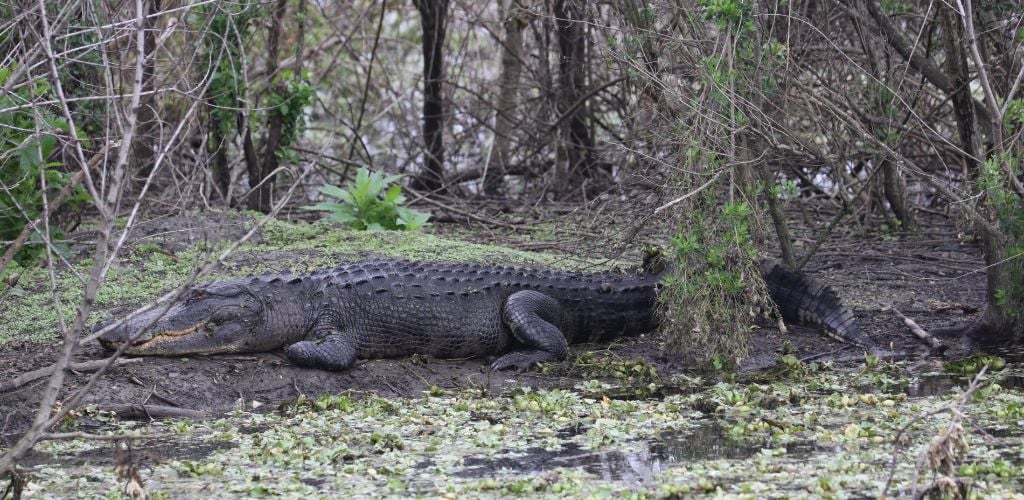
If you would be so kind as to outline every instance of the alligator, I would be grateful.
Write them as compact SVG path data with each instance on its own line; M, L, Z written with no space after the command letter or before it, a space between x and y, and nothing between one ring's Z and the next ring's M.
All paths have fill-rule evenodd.
M282 348L287 359L298 366L345 371L361 358L399 357L418 353L439 358L498 356L491 366L493 370L515 369L519 372L539 363L565 360L569 344L605 341L621 336L652 331L657 325L656 294L665 271L632 275L605 273L587 274L475 264L451 264L390 260L370 260L348 264L303 276L290 274L222 280L191 287L168 307L159 307L127 320L99 337L106 349L122 348L125 354L166 356L270 351ZM761 266L770 293L784 319L814 324L835 338L867 347L872 344L830 288L778 264ZM96 332L111 325L109 320L95 326Z

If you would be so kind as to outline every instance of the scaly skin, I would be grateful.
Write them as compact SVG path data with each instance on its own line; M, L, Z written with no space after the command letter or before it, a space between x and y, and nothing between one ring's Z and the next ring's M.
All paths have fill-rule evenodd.
M653 330L656 326L655 304L660 274L631 275L585 274L473 264L440 264L404 261L374 260L345 265L307 276L290 275L227 280L195 286L161 316L160 308L129 321L102 336L100 342L111 350L128 341L125 354L166 356L236 352L261 352L284 348L286 356L296 365L342 371L361 359L405 356L416 353L441 358L458 358L492 355L499 356L491 368L522 370L540 362L565 360L568 344L599 341ZM801 312L818 301L826 287L808 286L801 276L795 281L782 279L777 298L799 303ZM853 317L835 301L812 311L822 318L800 316L829 329L837 318ZM839 326L848 329L856 323L846 322Z
M101 337L101 343L112 349L138 333L141 328L155 321L149 332L138 336L125 350L126 354L171 356L197 353L260 352L285 347L287 358L299 365L335 370L347 369L359 358L397 357L416 353L443 358L457 358L503 354L492 366L496 369L524 369L535 363L565 359L568 343L596 341L653 330L656 276L631 277L602 274L584 275L552 271L463 264L436 264L401 261L373 260L346 265L304 277L289 275L221 281L195 287L158 319L159 310L140 316Z
M852 312L842 304L834 290L820 282L809 278L778 263L763 262L761 266L761 271L772 298L778 307L783 319L790 322L812 324L821 328L825 334L837 340L868 348L875 348L875 343L863 333Z

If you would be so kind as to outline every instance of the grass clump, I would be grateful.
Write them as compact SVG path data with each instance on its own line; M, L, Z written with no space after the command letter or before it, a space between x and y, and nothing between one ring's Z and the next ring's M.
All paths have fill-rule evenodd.
M771 301L760 275L757 263L758 253L752 242L753 209L743 200L717 207L707 204L688 210L673 238L669 258L672 262L672 269L663 281L663 288L659 296L660 323L668 349L692 354L705 365L718 367L727 364L736 364L749 352L749 332L758 310L770 308Z

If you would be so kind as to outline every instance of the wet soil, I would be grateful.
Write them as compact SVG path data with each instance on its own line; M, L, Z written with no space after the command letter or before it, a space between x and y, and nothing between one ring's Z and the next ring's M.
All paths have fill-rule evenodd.
M512 386L563 387L580 382L571 369L552 370L556 375L533 372L521 374L490 372L489 359L439 360L421 357L363 361L349 371L338 373L294 367L278 353L259 354L180 358L145 358L141 363L115 369L102 377L85 401L100 408L116 404L149 404L216 413L262 405L267 409L304 394L373 392L387 397L418 397L435 386L442 388L475 388L485 392ZM805 269L811 276L829 283L855 312L864 329L879 345L926 355L926 349L886 307L892 303L926 329L972 320L961 306L983 309L985 282L979 245L962 241L954 230L940 227L910 236L883 235L853 238L840 235L825 244ZM174 252L198 241L214 241L243 235L245 221L220 216L170 217L138 226L128 245L155 244L158 251ZM748 371L771 368L783 348L801 358L830 352L833 357L856 358L858 351L827 338L812 328L791 325L785 334L771 323L753 333L752 353L741 368ZM643 359L664 376L693 368L687 357L663 352L655 335L623 339L610 345L584 345L571 348L574 354L600 348L621 359ZM0 446L10 444L29 424L45 378L0 395ZM0 348L0 381L52 363L57 347L13 341ZM69 373L62 398L82 388L90 374ZM82 346L75 358L81 361L98 359L106 355L96 343ZM274 254L243 254L242 259L260 259L272 264Z

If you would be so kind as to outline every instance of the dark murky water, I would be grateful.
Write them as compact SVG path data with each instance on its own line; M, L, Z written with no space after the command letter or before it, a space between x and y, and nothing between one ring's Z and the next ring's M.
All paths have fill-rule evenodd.
M928 373L915 379L904 389L909 397L926 397L944 395L957 388L963 389L969 386L973 376L962 376L946 373ZM1024 390L1024 376L1016 374L1009 374L998 379L997 383L1005 389L1016 390Z
M635 451L586 451L571 443L556 451L534 448L513 456L494 458L467 458L464 463L465 467L458 475L465 477L487 477L503 471L518 474L538 473L556 467L578 467L605 480L621 481L634 484L650 484L656 475L678 463L701 460L726 459L745 459L767 448L780 448L778 444L765 439L739 440L729 435L728 431L717 422L708 421L693 429L663 434ZM784 446L788 456L806 456L823 450L808 442L796 442Z
M1014 346L1010 347L1003 347L990 349L988 352L1001 357L1008 363L1018 364L1016 365L1024 364L1024 346Z
M467 477L486 477L505 474L526 474L539 473L555 467L578 467L605 480L621 481L634 484L650 484L659 473L679 463L718 459L739 460L748 458L768 448L785 448L787 458L798 458L837 451L809 441L801 441L781 445L768 439L746 439L733 437L720 422L709 420L692 429L662 434L646 443L633 443L633 451L614 450L602 451L583 450L574 444L566 444L557 452L534 447L522 453L494 458L468 457L464 462L465 468L456 475ZM899 390L914 398L939 396L969 385L972 377L940 372L921 374ZM1000 376L997 382L1004 388L1010 390L1024 390L1024 376L1012 374ZM623 399L656 397L660 394L643 393L636 394L626 391L613 396ZM1007 360L1020 358L1020 352L998 352ZM569 429L562 433L565 440L578 433L581 429Z

